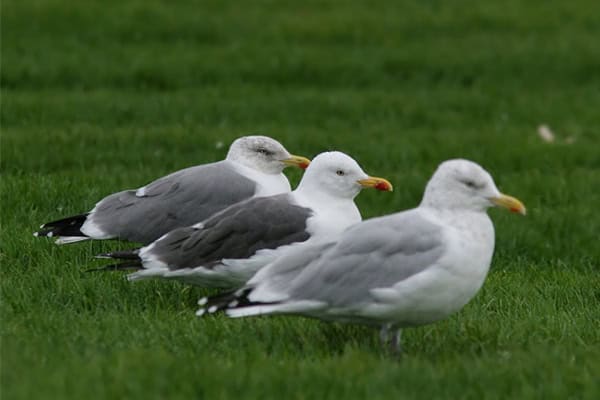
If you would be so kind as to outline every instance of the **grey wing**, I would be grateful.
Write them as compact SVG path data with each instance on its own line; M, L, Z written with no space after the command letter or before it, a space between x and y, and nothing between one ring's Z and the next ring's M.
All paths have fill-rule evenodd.
M251 301L270 302L281 301L287 299L286 289L293 280L312 264L318 262L328 249L334 246L336 242L330 241L331 242L308 243L295 247L289 249L272 263L261 269L249 280L246 286L253 289L249 296Z
M438 226L424 219L414 210L407 212L369 220L352 227L345 232L336 245L317 263L312 265L300 274L289 289L290 297L296 300L314 300L326 302L330 307L350 307L370 298L370 290L389 287L425 270L437 261L444 252L442 233Z
M310 209L291 204L288 200L290 194L282 194L273 196L254 198L231 206L204 221L201 227L190 227L177 229L156 242L151 250L152 256L167 264L171 269L203 267L209 268L217 264L223 259L241 259L250 257L260 249L274 249L284 245L305 241L310 236L306 229L307 220L313 214Z
M231 205L254 196L256 184L251 180L237 173L227 161L220 162L188 168L163 177L138 190L129 190L110 195L98 203L91 217L94 225L112 236L135 242L149 243L173 229L194 224Z

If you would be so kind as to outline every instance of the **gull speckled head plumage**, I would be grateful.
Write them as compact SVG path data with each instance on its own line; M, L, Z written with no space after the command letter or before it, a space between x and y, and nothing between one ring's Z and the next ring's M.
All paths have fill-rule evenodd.
M236 162L245 166L267 174L279 174L286 166L296 166L304 169L310 164L310 160L303 157L291 155L281 143L269 137L255 135L257 136L246 136L236 139L231 145L226 158L228 160Z

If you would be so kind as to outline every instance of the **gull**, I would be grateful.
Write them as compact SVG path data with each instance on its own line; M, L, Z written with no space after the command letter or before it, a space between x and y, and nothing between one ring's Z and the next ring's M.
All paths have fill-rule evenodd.
M107 266L99 270L126 269L138 269L128 277L132 280L154 277L179 280L201 286L226 288L237 287L243 284L260 268L288 250L300 244L334 238L348 227L361 221L361 215L353 200L364 187L391 192L392 186L386 179L368 176L351 156L338 152L325 152L316 156L306 171L297 189L290 193L251 199L234 205L193 226L174 230L153 243L143 248L100 255L101 258L112 258L125 260L120 264Z
M236 139L231 145L224 161L195 166L180 170L158 179L136 190L127 190L112 194L99 201L91 211L44 224L33 236L57 237L56 244L63 244L92 239L118 239L147 244L173 229L194 224L233 204L254 197L290 192L290 185L282 170L287 166L295 166L304 169L311 163L307 158L291 155L277 140L264 136L247 136Z
M428 183L421 203L417 208L364 221L349 228L334 240L311 244L287 253L260 271L242 288L232 292L201 299L198 315L224 310L229 317L239 317L278 314L293 314L335 321L361 323L381 327L381 339L399 353L401 328L429 324L445 318L464 307L481 288L489 269L494 249L495 236L493 225L486 211L490 206L499 206L524 215L527 209L516 198L500 193L489 173L476 163L460 159L443 162Z

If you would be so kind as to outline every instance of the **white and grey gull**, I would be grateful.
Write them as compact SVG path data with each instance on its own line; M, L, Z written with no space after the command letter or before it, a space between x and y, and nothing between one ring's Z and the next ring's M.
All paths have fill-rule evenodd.
M112 194L99 201L91 211L44 224L35 236L55 237L57 245L92 239L118 239L147 244L175 228L192 225L233 204L254 197L285 193L291 190L289 182L281 170L288 166L295 166L305 169L311 161L306 158L292 155L277 140L264 136L245 136L237 139L232 143L225 159L218 162L195 166L180 170L158 179L136 190L126 190Z
M232 292L201 299L198 315L224 310L229 317L239 317L276 314L292 314L337 321L363 323L381 327L381 338L399 352L400 346L400 334L402 328L429 324L442 319L459 310L471 300L482 286L489 269L494 249L495 239L494 227L486 211L490 206L499 206L524 215L527 209L516 198L500 193L489 173L474 162L459 159L442 162L428 183L421 203L417 208L364 221L349 228L334 241L324 241L290 251L261 270L242 288Z
M190 227L176 229L144 248L106 254L99 256L125 260L119 264L99 269L137 269L128 279L159 278L176 279L203 286L228 288L241 286L259 269L288 250L303 243L333 239L348 227L362 220L354 199L363 188L368 187L391 192L392 186L386 179L368 176L352 158L342 152L326 152L316 156L304 174L296 190L290 193L252 199L233 205L202 222Z

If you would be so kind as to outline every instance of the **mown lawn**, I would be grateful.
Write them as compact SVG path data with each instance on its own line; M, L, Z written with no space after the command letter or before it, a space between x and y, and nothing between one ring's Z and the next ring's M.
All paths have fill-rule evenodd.
M600 399L600 130L600 8L597 1L410 2L312 1L201 2L129 1L6 0L2 7L1 268L1 394L3 399L182 398L248 398L347 399L351 398ZM526 219L492 209L498 242L491 272L482 292L461 312L441 323L404 332L405 358L398 361L381 350L375 332L363 327L329 324L298 318L227 320L221 316L198 319L194 315L196 301L207 290L160 282L129 283L119 274L89 274L82 271L97 264L90 256L105 250L128 247L121 243L84 243L61 248L30 235L40 223L89 209L100 197L120 189L136 187L175 169L221 159L234 137L258 132L278 138L294 153L311 156L329 148L352 154L370 174L385 176L396 185L394 194L365 192L357 200L366 218L416 206L427 180L439 162L452 156L472 159L487 167L502 190L518 197L529 207ZM547 123L556 134L555 143L544 142L537 136L538 125ZM297 182L301 174L290 170L291 181Z

